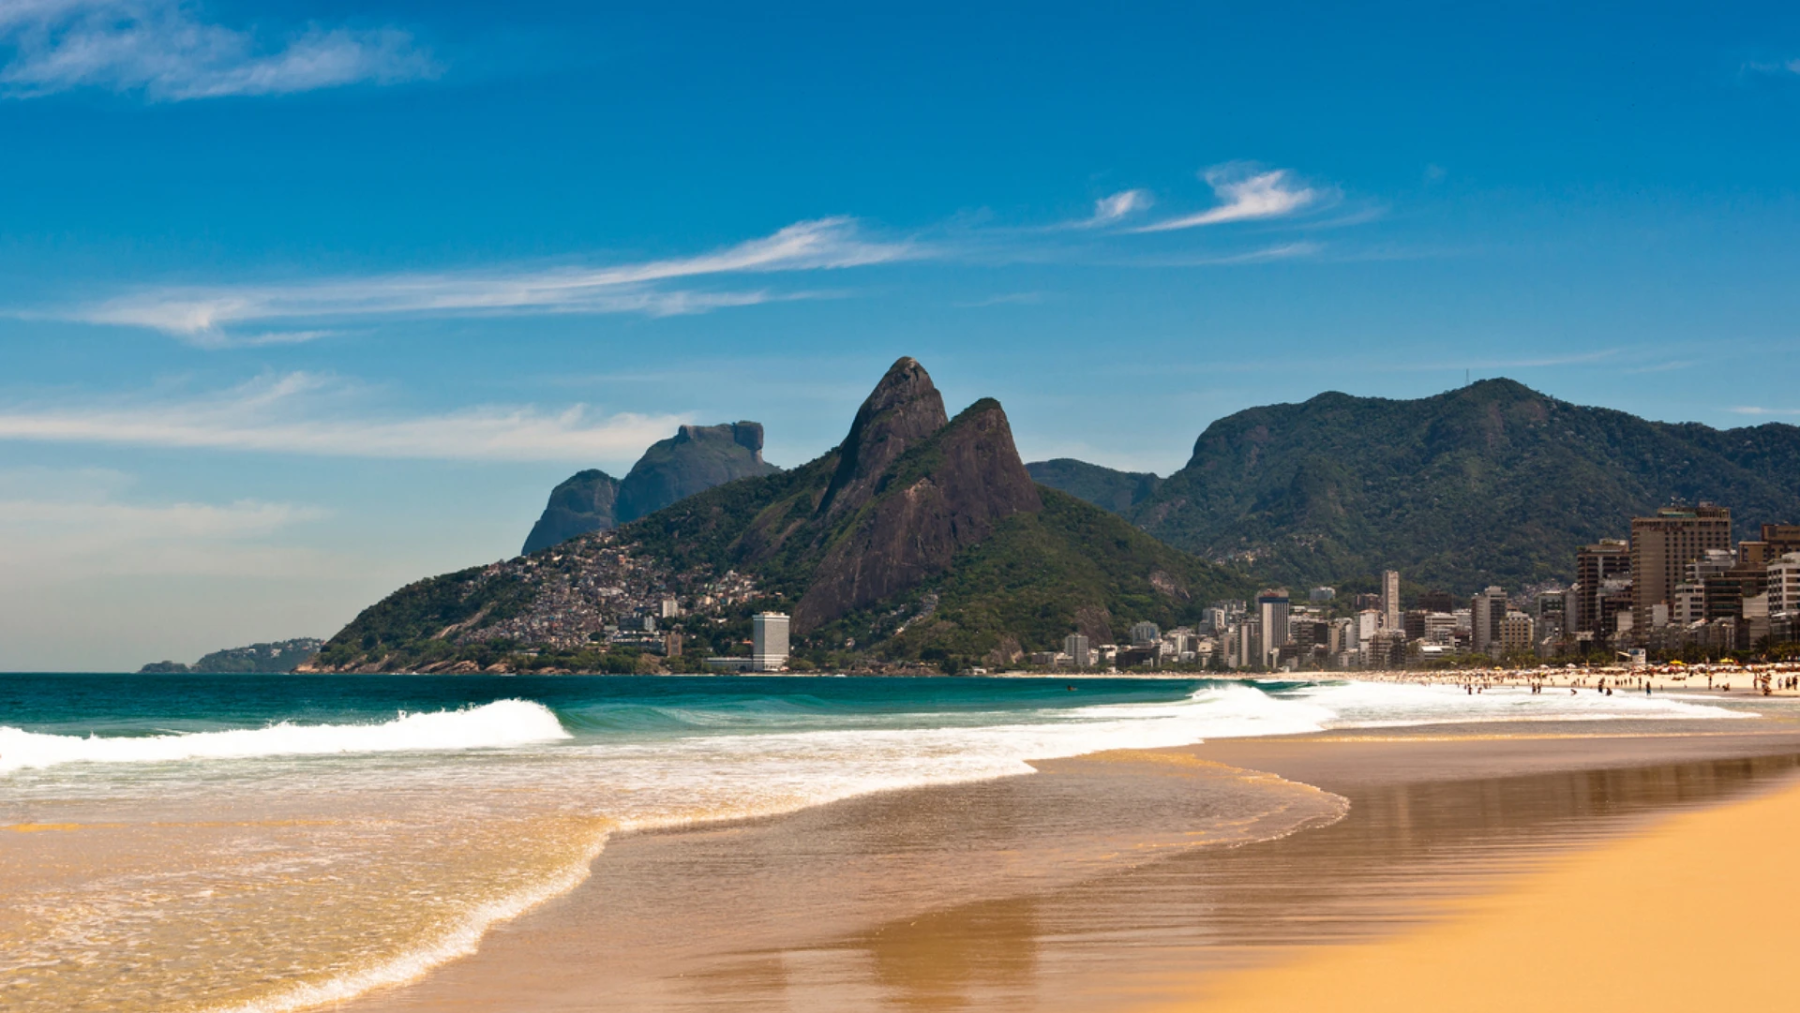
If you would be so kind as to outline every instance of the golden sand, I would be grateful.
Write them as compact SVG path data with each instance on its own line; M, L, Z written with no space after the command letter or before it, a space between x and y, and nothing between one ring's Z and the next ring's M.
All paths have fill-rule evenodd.
M1569 856L1491 896L1465 902L1445 920L1381 942L1308 948L1297 961L1210 978L1190 1000L1156 1009L1220 1013L1267 1011L1497 1011L1578 1010L1586 1012L1793 1009L1800 1000L1791 973L1794 949L1800 938L1800 867L1792 856L1800 833L1800 784L1750 801L1674 817L1599 849Z

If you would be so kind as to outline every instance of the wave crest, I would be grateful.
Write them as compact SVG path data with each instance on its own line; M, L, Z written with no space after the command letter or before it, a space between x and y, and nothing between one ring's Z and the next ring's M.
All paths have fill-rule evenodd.
M511 747L570 738L552 710L531 700L510 699L462 709L410 714L403 712L383 723L298 725L286 721L261 728L148 736L78 736L35 733L11 726L0 726L0 772L73 763L159 763L201 759L240 759L261 757L456 750Z

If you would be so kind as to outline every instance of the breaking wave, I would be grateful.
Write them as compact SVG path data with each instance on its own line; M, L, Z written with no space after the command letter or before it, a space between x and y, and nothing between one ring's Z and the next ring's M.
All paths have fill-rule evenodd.
M145 736L80 736L34 733L12 726L0 726L0 772L75 763L165 763L174 761L366 753L462 750L521 746L570 738L552 710L534 701L512 699L456 710L398 714L394 719L379 723L302 725L284 722L260 728Z

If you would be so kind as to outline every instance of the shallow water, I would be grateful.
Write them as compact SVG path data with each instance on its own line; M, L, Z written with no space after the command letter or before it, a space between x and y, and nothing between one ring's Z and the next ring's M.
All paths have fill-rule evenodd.
M490 927L580 883L612 833L778 814L889 789L960 783L1031 773L1025 760L1346 726L1525 719L1635 722L1736 716L1730 711L1663 698L1539 695L1502 691L1471 698L1449 687L1195 681L959 679L261 676L0 676L0 997L8 1010L286 1010L332 1002L417 975L475 947ZM1296 807L1293 786L1213 778L1203 792L1217 804L1186 808L1169 846L1285 831L1325 811ZM1065 875L1111 844L1039 858L1037 874Z

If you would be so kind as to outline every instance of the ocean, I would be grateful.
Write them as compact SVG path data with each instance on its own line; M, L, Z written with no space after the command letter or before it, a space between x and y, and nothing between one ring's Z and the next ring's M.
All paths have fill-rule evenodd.
M1032 774L1028 760L1188 744L1211 738L1467 721L1640 721L1736 717L1748 712L1661 696L1563 694L1348 682L1000 678L0 675L0 1007L10 1010L288 1011L320 1006L410 979L476 948L486 930L580 884L615 833L777 815L873 792Z

